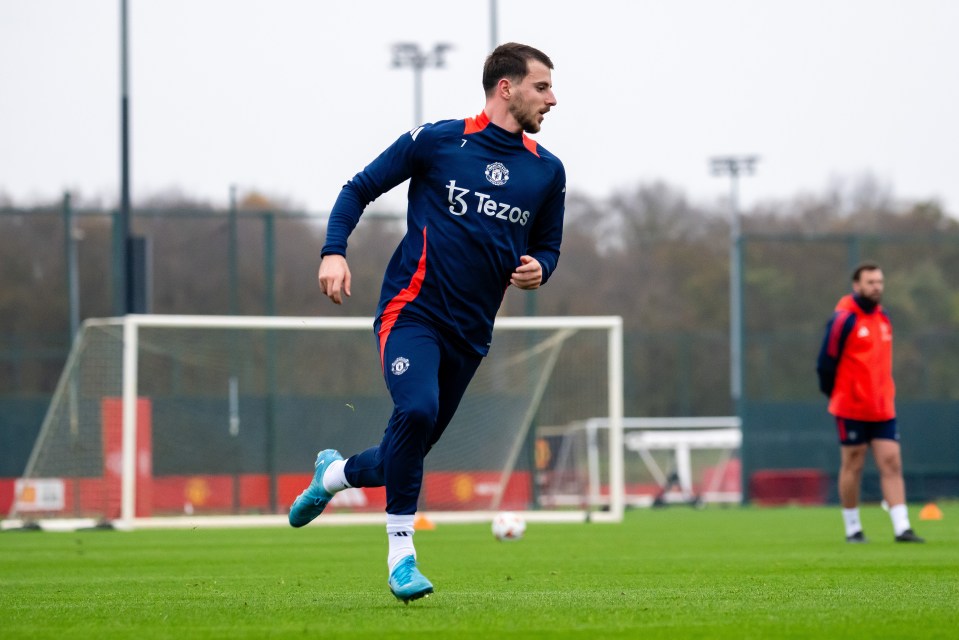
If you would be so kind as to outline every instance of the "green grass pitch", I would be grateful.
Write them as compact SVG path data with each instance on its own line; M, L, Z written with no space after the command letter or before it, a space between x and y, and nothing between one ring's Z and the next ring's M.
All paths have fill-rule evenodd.
M839 508L670 508L629 511L623 524L531 524L523 541L501 543L493 539L487 525L444 525L415 535L421 568L437 587L434 596L405 605L393 599L386 584L386 541L382 526L310 526L300 530L286 528L101 531L68 533L8 532L0 533L0 636L6 638L354 638L934 638L956 637L959 615L959 504L941 504L945 517L939 521L918 521L918 508L910 509L915 529L929 541L924 545L894 544L888 516L875 505L862 509L869 545L845 545Z

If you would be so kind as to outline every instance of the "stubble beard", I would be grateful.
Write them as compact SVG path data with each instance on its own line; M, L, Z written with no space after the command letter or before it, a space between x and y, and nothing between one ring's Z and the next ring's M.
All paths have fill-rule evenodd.
M526 133L537 133L542 128L538 119L539 113L529 109L528 103L522 100L518 100L515 102L510 102L509 109L510 113Z

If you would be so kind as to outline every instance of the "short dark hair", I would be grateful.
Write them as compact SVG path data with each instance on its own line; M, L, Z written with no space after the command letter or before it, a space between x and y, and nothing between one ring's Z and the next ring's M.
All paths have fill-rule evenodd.
M881 270L880 266L877 262L871 261L864 261L857 266L852 273L852 282L858 282L863 271L868 271Z
M483 71L483 87L486 95L490 95L500 79L504 77L517 82L523 79L529 72L528 65L529 60L539 61L550 69L554 68L552 62L548 56L536 48L522 44L510 42L498 46L486 59Z

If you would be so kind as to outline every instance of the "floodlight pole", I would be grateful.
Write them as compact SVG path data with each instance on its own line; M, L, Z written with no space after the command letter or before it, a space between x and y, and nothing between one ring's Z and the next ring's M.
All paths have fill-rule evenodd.
M498 46L498 23L497 0L490 0L490 53Z
M758 156L723 156L710 158L712 175L719 176L729 175L730 179L730 205L731 213L730 238L730 393L734 411L739 415L743 390L742 343L743 332L742 309L741 244L741 230L738 200L738 178L744 172L750 174L754 173L755 165L759 160Z
M392 48L393 54L392 66L395 68L412 67L414 74L414 128L423 124L422 105L422 74L425 67L441 68L445 66L445 52L452 48L452 44L444 43L436 43L431 52L423 52L417 43L395 43Z
M117 284L120 294L120 313L127 314L134 312L134 293L135 281L133 275L133 258L131 248L130 223L129 114L128 24L127 0L120 0L120 24L121 66L120 70L121 98L120 110L121 140L121 173L118 244L120 273Z

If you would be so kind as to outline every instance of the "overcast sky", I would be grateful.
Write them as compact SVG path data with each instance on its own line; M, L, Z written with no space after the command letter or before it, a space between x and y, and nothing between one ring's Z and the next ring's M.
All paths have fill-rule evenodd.
M699 202L716 202L728 193L728 180L710 176L708 157L729 154L761 155L757 173L741 182L742 205L824 190L834 180L852 181L870 172L902 200L938 198L954 216L959 212L959 2L951 0L498 0L498 40L528 42L551 55L557 105L535 138L566 163L569 190L601 197L644 181L665 180ZM280 198L308 211L328 211L342 184L414 123L413 72L391 68L391 44L400 41L418 42L425 50L440 42L451 43L444 68L424 70L424 120L473 116L482 109L481 67L492 41L487 0L129 0L132 191L134 202L172 189L219 206L227 204L230 185ZM0 0L0 192L21 205L57 200L65 189L114 207L119 193L120 0ZM394 210L404 207L404 190L396 189L373 206Z

